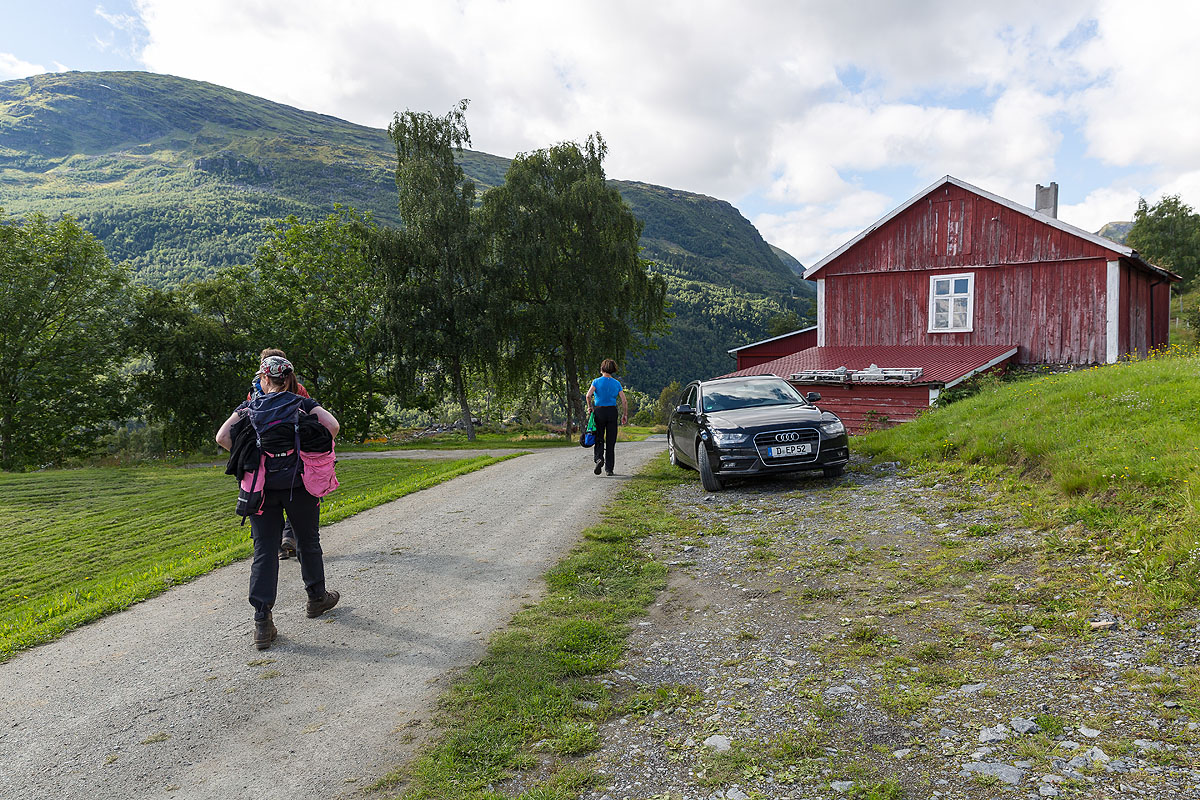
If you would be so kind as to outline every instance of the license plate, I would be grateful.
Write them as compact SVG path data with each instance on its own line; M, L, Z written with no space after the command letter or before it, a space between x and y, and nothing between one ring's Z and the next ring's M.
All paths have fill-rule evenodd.
M768 457L775 458L799 455L805 455L811 453L812 444L808 443L801 443L797 444L791 444L767 447Z

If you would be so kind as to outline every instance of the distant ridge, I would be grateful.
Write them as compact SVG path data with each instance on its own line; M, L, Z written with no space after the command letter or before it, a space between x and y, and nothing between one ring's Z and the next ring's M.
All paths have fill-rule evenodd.
M144 72L52 73L0 83L0 206L8 214L73 214L102 241L113 260L128 262L143 283L168 286L208 275L220 267L250 261L264 238L264 223L292 214L304 220L324 217L338 202L371 212L381 224L398 225L394 180L395 152L385 131L280 104L210 83ZM768 320L796 298L815 293L732 205L725 201L635 181L612 182L643 221L643 256L659 263L668 280L675 330L656 350L630 364L625 375L634 386L652 392L673 379L683 381L727 372L726 349L761 337ZM481 191L502 182L509 160L474 150L463 153L462 166Z
M1126 239L1133 225L1133 221L1116 221L1105 224L1096 234L1119 244L1126 244Z

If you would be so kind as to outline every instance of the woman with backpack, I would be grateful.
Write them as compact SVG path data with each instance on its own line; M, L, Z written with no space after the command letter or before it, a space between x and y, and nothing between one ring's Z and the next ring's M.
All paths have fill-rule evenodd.
M271 615L276 598L279 566L278 553L281 543L285 510L296 535L298 561L308 597L306 611L309 618L319 617L338 603L340 593L326 589L322 551L319 539L319 498L307 490L308 476L301 476L301 431L311 439L315 420L318 438L325 437L325 450L332 453L332 441L340 427L337 420L314 400L296 395L297 383L292 364L284 357L271 356L263 360L259 375L264 394L240 405L222 425L216 436L217 444L255 465L254 483L261 488L261 507L250 513L254 552L251 566L249 600L254 610L255 629L254 644L260 650L267 649L278 634ZM242 480L244 468L233 472Z

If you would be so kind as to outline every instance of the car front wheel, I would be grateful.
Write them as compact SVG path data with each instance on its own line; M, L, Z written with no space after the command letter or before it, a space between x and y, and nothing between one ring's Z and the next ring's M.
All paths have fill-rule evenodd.
M697 445L697 462L703 489L709 492L717 492L722 490L722 481L714 474L707 449L702 443Z

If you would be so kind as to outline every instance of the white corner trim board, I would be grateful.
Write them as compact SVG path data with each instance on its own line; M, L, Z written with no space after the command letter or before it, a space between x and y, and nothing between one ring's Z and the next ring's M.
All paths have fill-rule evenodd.
M1106 363L1116 363L1119 359L1119 314L1120 264L1119 260L1112 260L1107 262L1107 292L1106 315Z
M816 281L817 327L817 347L825 346L826 334L825 299L825 279L819 279Z

